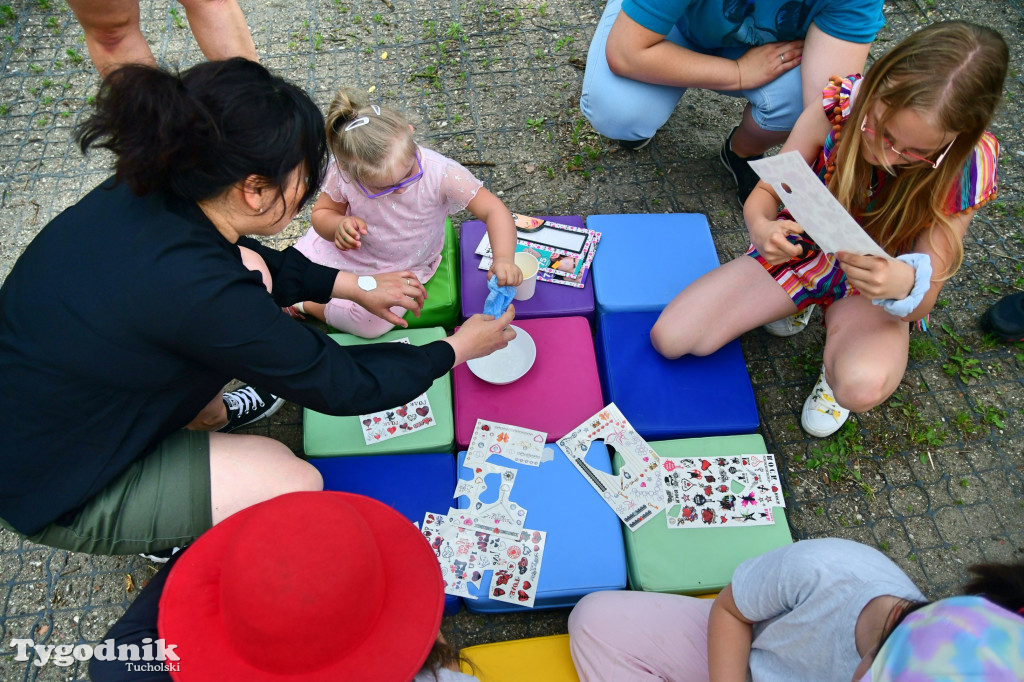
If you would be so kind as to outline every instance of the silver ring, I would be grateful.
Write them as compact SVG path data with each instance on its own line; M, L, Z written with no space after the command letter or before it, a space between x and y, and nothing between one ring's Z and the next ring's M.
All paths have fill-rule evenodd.
M408 278L406 278L406 282L407 286L411 286L411 280Z
M782 63L785 63L786 60L785 59L784 54L780 54L779 56Z

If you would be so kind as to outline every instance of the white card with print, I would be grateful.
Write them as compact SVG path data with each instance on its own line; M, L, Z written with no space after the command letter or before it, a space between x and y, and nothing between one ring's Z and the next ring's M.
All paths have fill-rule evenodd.
M521 427L478 419L471 437L465 461L468 467L471 462L485 461L491 455L500 456L520 464L538 467L542 460L547 433L532 430Z
M839 203L798 152L793 151L748 162L750 167L767 183L772 186L794 219L825 253L847 252L892 259L864 230Z
M664 507L663 485L659 474L660 458L645 440L635 431L616 406L611 403L557 442L563 452L632 532L659 513ZM622 457L624 463L617 474L610 474L593 468L586 463L586 457L594 441L602 441Z
M668 528L719 528L775 524L773 507L785 506L774 457L770 454L750 454L723 457L708 457L662 458L661 466L666 498Z
M363 414L358 417L366 446L425 429L436 425L426 393L424 393L408 403L397 407L369 414ZM412 344L408 336L390 341L394 343Z

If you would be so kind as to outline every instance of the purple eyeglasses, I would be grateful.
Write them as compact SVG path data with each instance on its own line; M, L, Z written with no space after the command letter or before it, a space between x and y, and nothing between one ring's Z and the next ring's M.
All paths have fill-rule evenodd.
M387 195L403 188L410 186L420 180L423 175L423 169L418 149L415 151L415 157L418 170L416 173L405 179L378 192L372 194L357 180L354 181L368 199L372 199Z

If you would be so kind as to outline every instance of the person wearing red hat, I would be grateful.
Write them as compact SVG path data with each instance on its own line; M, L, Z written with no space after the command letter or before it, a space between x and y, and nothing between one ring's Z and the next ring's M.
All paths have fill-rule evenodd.
M230 516L173 557L105 636L105 656L92 658L88 673L94 682L118 680L235 681L255 682L364 680L406 682L415 678L470 682L475 679L444 666L459 662L438 636L445 598L438 560L419 530L398 512L378 501L358 495L339 492L295 492L257 504ZM130 654L131 646L163 655L164 660L116 660L120 651Z

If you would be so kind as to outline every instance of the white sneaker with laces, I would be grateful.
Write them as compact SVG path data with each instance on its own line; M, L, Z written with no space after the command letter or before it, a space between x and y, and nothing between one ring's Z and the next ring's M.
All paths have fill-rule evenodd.
M811 435L822 438L835 433L848 419L851 410L842 407L835 401L832 390L827 383L823 366L822 372L815 386L803 405L801 420L802 428Z
M794 315L763 325L764 330L770 334L781 337L786 337L794 335L806 329L809 320L816 306L812 304Z
M254 387L246 385L236 390L222 395L228 414L228 423L217 431L219 432L228 433L259 420L271 416L284 404L285 400L268 392L257 391Z

